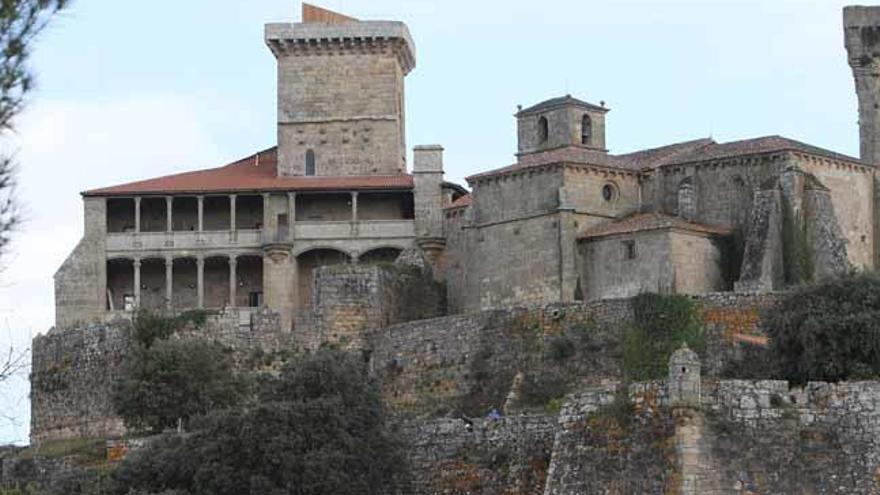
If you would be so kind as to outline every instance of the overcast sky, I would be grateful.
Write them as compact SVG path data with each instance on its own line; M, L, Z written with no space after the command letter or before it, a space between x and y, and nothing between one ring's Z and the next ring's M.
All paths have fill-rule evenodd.
M845 2L833 0L603 1L324 0L315 3L361 18L402 20L408 24L417 46L417 66L407 79L407 145L443 144L448 178L456 180L475 172L511 164L516 147L513 115L517 104L527 105L568 93L591 102L605 101L608 107L607 144L614 154L708 136L721 142L776 133L851 155L858 154L856 97L843 46L841 9ZM49 330L54 320L52 275L83 233L80 190L222 164L275 144L275 62L262 40L264 22L299 20L298 0L155 0L148 2L109 0L76 0L42 37L32 60L40 84L18 125L18 133L3 144L18 148L21 166L19 195L28 220L4 260L0 280L0 343L27 346L31 336ZM17 426L0 426L0 443L28 441L27 387L22 379L0 397L0 410L14 413Z

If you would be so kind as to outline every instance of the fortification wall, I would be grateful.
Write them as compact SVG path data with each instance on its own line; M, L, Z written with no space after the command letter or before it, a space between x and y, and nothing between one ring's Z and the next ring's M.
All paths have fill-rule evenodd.
M131 323L124 320L110 324L94 324L65 329L55 328L45 335L36 337L33 342L32 354L31 401L31 444L39 444L45 440L53 439L85 437L112 437L121 435L124 431L122 421L114 414L110 398L112 378L131 346Z
M410 493L417 495L443 493L462 494L466 493L539 495L543 493L557 425L556 415L521 415L497 419L476 419L469 423L456 419L445 418L413 421L404 425L403 432L410 442L408 456L414 476Z
M315 270L313 286L314 304L312 308L296 313L294 320L294 344L301 348L314 349L326 342L335 343L351 348L368 348L368 339L377 329L391 324L436 317L446 313L445 287L434 281L430 274L416 266L397 264L384 266L378 265L343 265L321 267Z
M122 420L115 415L111 401L112 382L133 344L131 321L116 320L111 322L82 325L70 328L54 328L45 335L35 337L32 348L31 405L31 444L38 445L45 441L75 438L117 438L125 432ZM239 358L244 359L258 349L262 352L272 352L293 347L290 333L282 332L278 315L269 311L247 312L229 311L209 316L204 327L183 329L179 337L205 338L216 341L233 350Z
M582 353L575 362L566 364L567 371L592 383L621 377L621 338L624 329L634 321L631 299L615 299L579 304L558 304L536 307L522 307L417 321L382 328L371 340L373 370L380 378L386 397L397 410L415 414L441 414L456 412L483 414L493 407L500 408L507 402L517 375L543 368L555 338L565 333L583 332ZM695 297L706 330L707 358L703 368L707 376L718 377L729 364L742 360L749 345L764 338L760 316L777 302L778 295L718 293Z
M604 493L668 493L731 494L762 493L772 494L817 493L880 494L880 440L880 382L811 383L803 387L792 387L785 381L704 380L701 410L672 410L669 406L665 383L632 384L628 392L634 408L631 417L624 418L615 406L615 384L586 389L569 396L560 413L545 495L591 493L602 487ZM618 423L625 418L629 426Z
M442 414L457 410L481 415L492 407L504 406L517 373L541 368L552 339L575 326L589 331L589 359L578 359L571 371L591 381L620 376L620 332L633 318L629 299L612 300L589 303L520 308L418 320L383 327L383 323L431 315L412 313L413 307L428 312L431 306L415 304L414 298L435 301L434 314L440 311L440 289L423 295L408 290L408 283L385 279L385 270L374 267L328 269L321 275L324 312L313 317L314 332L282 332L277 314L266 311L244 314L234 310L210 316L204 328L188 331L193 335L216 340L244 356L257 349L266 352L307 347L324 338L347 342L371 352L373 372L381 379L387 399L402 412ZM130 322L121 321L63 329L57 328L33 341L32 441L79 437L115 437L123 432L121 422L113 415L109 397L112 378L131 345ZM698 298L707 329L710 360L705 367L709 376L716 376L727 362L742 355L739 339L744 335L760 335L760 312L776 299L773 295L716 294ZM366 304L365 300L380 301L378 305Z

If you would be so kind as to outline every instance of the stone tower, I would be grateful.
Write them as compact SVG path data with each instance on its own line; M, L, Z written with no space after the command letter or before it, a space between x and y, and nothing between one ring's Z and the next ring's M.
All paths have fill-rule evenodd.
M405 23L385 21L361 21L303 3L302 23L276 23L265 25L265 40L278 62L278 174L284 176L319 175L393 175L405 172L404 78L415 66L414 46Z
M570 146L580 147L605 152L605 114L609 111L603 106L597 106L567 95L563 97L550 99L517 112L518 156Z
M848 61L854 76L859 108L860 146L861 159L872 164L880 164L880 111L880 7L849 6L844 8L844 26L845 44L848 55Z

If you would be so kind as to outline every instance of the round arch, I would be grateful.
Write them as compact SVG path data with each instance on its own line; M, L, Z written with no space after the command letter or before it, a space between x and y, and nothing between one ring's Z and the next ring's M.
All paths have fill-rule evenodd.
M365 251L358 256L358 262L362 264L370 264L393 263L404 250L398 247L388 246L380 246Z
M312 303L313 283L315 269L322 266L332 266L350 263L351 259L349 254L341 250L333 248L317 247L313 247L296 255L297 269L298 307L303 308L311 307Z
M677 196L678 216L688 220L693 220L695 217L697 209L697 203L695 185L692 177L686 177L678 184Z

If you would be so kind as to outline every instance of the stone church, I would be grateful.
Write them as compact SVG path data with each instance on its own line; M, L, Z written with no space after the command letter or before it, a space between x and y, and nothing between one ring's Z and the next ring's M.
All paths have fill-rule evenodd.
M878 263L877 163L880 158L878 114L880 37L873 26L880 25L877 11L855 7L845 11L846 46L856 82L860 111L861 159L778 136L723 143L704 138L625 154L610 154L606 147L608 107L564 95L516 111L518 144L515 163L467 177L468 188L444 180L442 146L414 146L412 168L406 162L404 91L406 75L416 67L415 44L405 24L392 21L361 21L303 3L302 22L267 24L264 41L278 61L277 146L223 166L84 191L84 236L55 275L56 326L121 317L139 308L161 311L237 308L244 317L256 310L276 312L285 328L293 327L297 315L314 305L313 273L319 265L391 263L404 251L419 253L446 288L449 313L461 313L499 307L624 297L647 291L692 294L725 291L771 291L856 270L873 269Z

